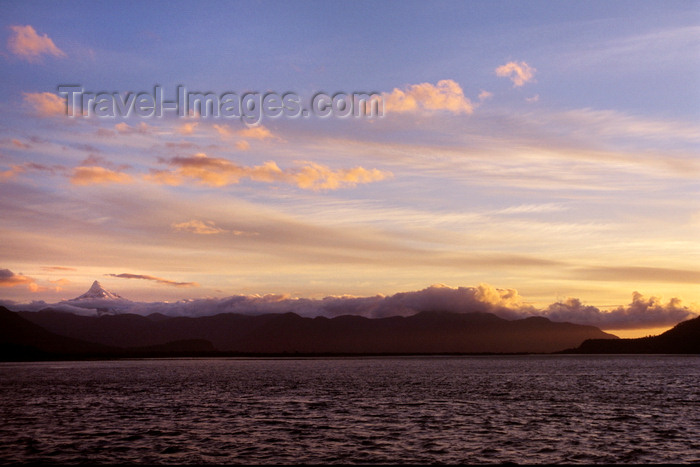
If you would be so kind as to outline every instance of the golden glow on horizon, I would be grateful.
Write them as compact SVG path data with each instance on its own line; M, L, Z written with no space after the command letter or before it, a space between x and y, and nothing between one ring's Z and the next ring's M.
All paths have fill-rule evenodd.
M601 329L605 332L615 335L620 338L628 338L630 339L647 337L652 336L657 336L673 328L673 326L668 326L664 327L645 328L635 329L613 330Z

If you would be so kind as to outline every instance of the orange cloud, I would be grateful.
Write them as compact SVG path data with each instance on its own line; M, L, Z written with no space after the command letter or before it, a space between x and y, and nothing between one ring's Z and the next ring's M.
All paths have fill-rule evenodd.
M493 93L490 92L485 90L482 90L479 94L478 96L479 100L483 102L483 101L492 97L493 97Z
M182 135L189 135L193 134L195 129L198 125L200 123L196 122L190 122L192 123L187 123L183 124L176 129L176 132Z
M222 139L225 139L229 137L233 134L232 130L227 126L226 125L222 125L214 124L213 127L217 132Z
M34 171L41 171L53 174L63 172L65 171L65 167L58 165L48 166L32 162L25 162L24 164L18 165L13 165L11 169L0 172L0 180L8 180L15 177L19 174Z
M130 279L140 279L154 281L162 284L169 285L177 287L199 287L199 284L195 282L178 282L166 279L156 277L148 275L144 275L125 273L119 274L104 274L107 276Z
M13 32L8 41L7 45L10 52L30 62L35 62L43 55L51 55L57 57L64 57L67 55L56 46L52 40L45 34L39 35L33 27L29 25L23 26L14 25L9 27Z
M183 178L180 174L172 172L165 170L158 170L152 169L148 175L144 175L144 179L150 181L163 185L176 186L183 184Z
M197 220L190 220L190 221L179 223L174 223L171 225L174 230L179 231L184 231L193 233L198 234L206 235L217 234L222 233L227 231L215 226L214 222L208 221L205 222Z
M132 177L126 173L118 172L97 166L82 166L74 169L73 174L70 180L73 185L88 185L114 183L129 183L132 181Z
M482 283L475 290L475 298L479 301L490 305L494 307L498 307L516 309L521 309L527 306L526 305L516 289L499 289L488 284Z
M55 280L49 280L49 282L54 283L60 285L58 286L65 285L71 283L71 281L67 279L63 278Z
M396 88L390 93L384 93L383 97L386 111L400 113L444 110L456 114L472 114L473 106L469 99L465 97L462 89L458 83L452 80L441 80L436 85L425 83L410 85L404 90Z
M25 172L26 169L24 167L17 165L13 165L12 168L4 171L0 171L0 180L8 180L14 178L19 174Z
M23 93L24 100L33 110L38 116L44 117L48 117L56 115L66 115L66 100L57 95L49 92L33 93L27 93Z
M291 172L289 176L293 179L295 184L300 188L316 191L323 190L332 190L349 187L354 187L359 184L364 184L384 180L392 175L388 172L381 171L377 169L366 169L362 167L357 167L349 169L345 169L333 170L325 166L311 162L305 162L306 165Z
M151 127L144 122L140 122L138 126L132 127L125 122L121 122L115 125L115 130L120 134L135 134L133 133L145 134L150 131Z
M15 274L8 269L0 269L0 287L14 287L20 285L26 285L30 288L32 285L36 286L34 279L28 277L21 274Z
M235 146L236 148L237 149L241 151L246 151L250 149L250 145L247 141L243 140L236 142Z
M271 132L272 131L261 125L244 129L237 132L238 135L244 138L262 140L269 138L276 138Z
M311 162L303 162L301 167L283 170L272 160L258 166L248 167L239 165L225 159L208 157L205 153L199 153L189 157L175 157L170 160L170 164L176 167L173 171L153 171L144 178L155 182L174 186L182 184L189 179L208 186L220 187L238 183L244 178L256 181L269 183L280 182L292 184L300 188L314 191L339 189L382 180L392 176L391 172L386 172L375 169L366 169L362 167L334 170L322 165Z
M524 84L533 80L536 69L527 64L527 63L523 61L518 63L514 62L510 62L495 69L495 71L497 76L502 77L508 77L513 83L516 88L524 85Z

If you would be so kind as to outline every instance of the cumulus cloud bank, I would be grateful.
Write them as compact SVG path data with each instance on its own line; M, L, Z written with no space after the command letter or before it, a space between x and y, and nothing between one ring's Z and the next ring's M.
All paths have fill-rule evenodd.
M615 330L672 326L681 321L698 316L698 310L682 305L680 299L674 298L665 303L657 297L646 298L638 293L634 293L630 304L607 311L582 303L578 298L569 298L540 309L526 303L515 289L500 289L487 284L481 284L475 287L462 287L454 288L442 285L434 285L419 291L403 292L388 296L355 297L343 296L318 299L294 298L283 295L236 295L224 298L210 298L187 300L172 303L164 302L143 303L125 300L113 304L118 311L145 315L160 313L169 316L207 316L221 313L258 314L291 312L306 317L356 315L371 318L382 318L392 316L408 316L425 311L441 311L461 313L476 312L492 313L505 319L519 319L536 316L549 318L554 321L596 326L602 329ZM127 274L109 274L107 276L153 280L172 285L185 286L192 283L179 283L150 276ZM74 312L76 307L90 307L89 303L82 304L63 302L56 308ZM36 310L50 306L42 302L35 302L30 305L21 306L13 304L14 309ZM86 310L81 308L79 312L86 315Z
M573 298L550 305L542 314L554 321L568 321L593 325L605 329L628 329L665 326L675 324L681 321L692 318L698 315L697 310L693 310L686 306L681 305L681 300L677 298L671 298L665 305L660 298L656 297L645 298L642 294L634 291L631 303L626 306L619 306L608 312L602 311L596 307L583 305L579 299Z
M38 117L47 117L61 115L66 115L66 106L65 99L51 92L39 92L35 93L25 92L23 95L24 100Z

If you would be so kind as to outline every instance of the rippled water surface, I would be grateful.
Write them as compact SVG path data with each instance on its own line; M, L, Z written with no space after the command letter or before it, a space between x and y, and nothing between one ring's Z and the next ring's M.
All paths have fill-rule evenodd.
M190 359L30 363L0 363L0 462L103 463L297 463L683 463L700 462L700 358L695 356L502 356L470 357L319 359Z

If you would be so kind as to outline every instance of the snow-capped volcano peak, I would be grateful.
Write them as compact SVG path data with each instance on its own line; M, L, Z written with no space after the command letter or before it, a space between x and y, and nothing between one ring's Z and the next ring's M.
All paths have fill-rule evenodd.
M95 299L118 300L124 300L124 298L115 293L108 291L102 287L100 283L96 279L92 285L90 289L85 293L69 301L74 301L88 299Z

